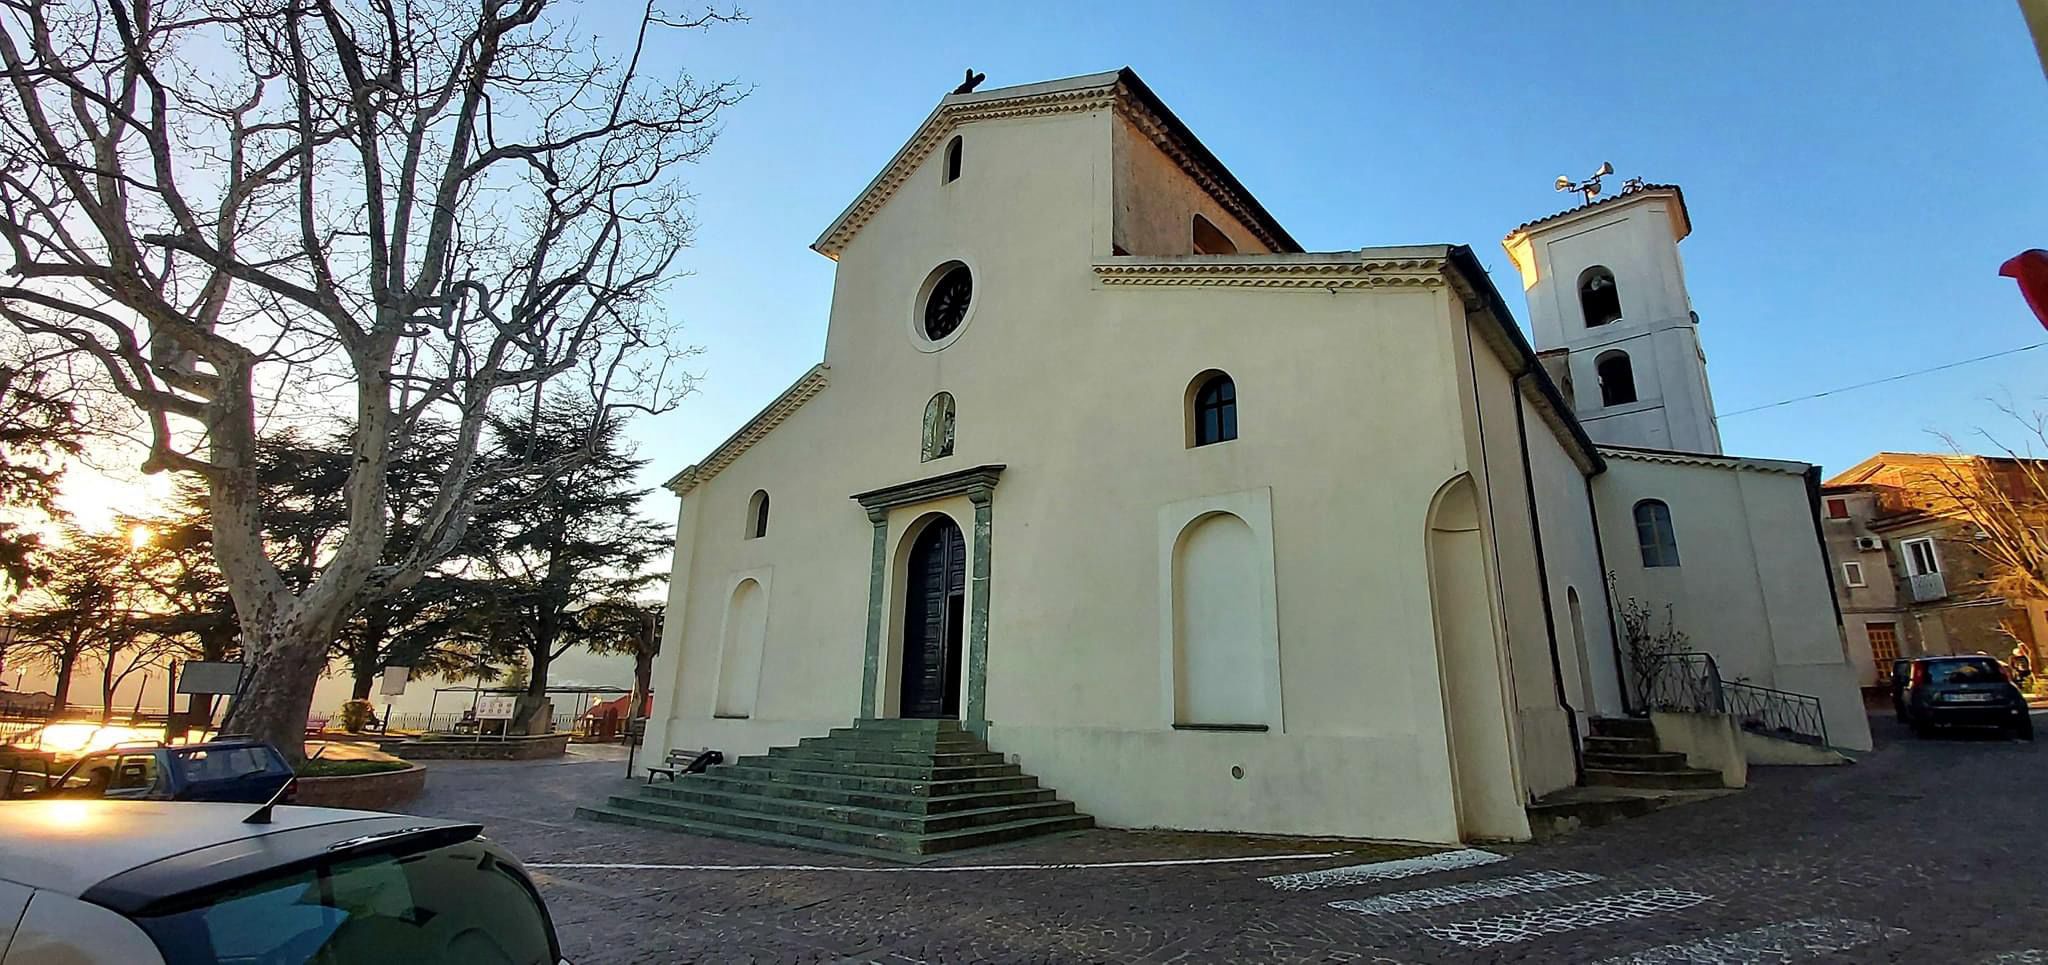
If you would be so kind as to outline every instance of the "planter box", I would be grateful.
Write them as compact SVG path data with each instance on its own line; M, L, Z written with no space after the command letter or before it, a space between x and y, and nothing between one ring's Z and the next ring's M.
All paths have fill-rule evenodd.
M391 754L410 760L525 760L564 756L572 734L566 732L545 735L474 739L468 738L411 740L388 749Z
M297 778L297 790L294 803L299 805L381 811L390 811L412 800L423 790L426 779L426 768L413 764L404 769L356 775Z

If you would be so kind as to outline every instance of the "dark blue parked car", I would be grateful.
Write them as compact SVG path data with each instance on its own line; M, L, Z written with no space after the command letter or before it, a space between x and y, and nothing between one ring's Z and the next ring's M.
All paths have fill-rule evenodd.
M43 796L190 801L265 803L293 779L293 771L280 752L266 742L249 739L227 739L194 744L170 746L128 746L92 753L78 760Z

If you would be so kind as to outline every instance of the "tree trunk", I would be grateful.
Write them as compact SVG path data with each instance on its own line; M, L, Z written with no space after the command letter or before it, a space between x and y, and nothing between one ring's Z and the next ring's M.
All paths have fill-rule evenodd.
M353 672L353 679L351 695L351 700L369 700L376 679L375 674L357 665Z
M53 688L53 715L61 713L67 703L76 656L74 652L66 651L59 654Z
M255 686L248 686L232 706L222 729L243 733L272 744L295 765L304 760L304 736L316 685L328 652L328 640L303 632L291 636L272 630L270 639L244 637L244 648L255 653L246 673Z
M112 714L112 703L116 681L114 671L115 654L110 649L103 662L100 684L102 703L100 718L102 725L110 721Z
M645 648L635 651L634 684L634 692L626 715L628 719L640 716L648 716L645 709L651 690L652 665L656 654Z

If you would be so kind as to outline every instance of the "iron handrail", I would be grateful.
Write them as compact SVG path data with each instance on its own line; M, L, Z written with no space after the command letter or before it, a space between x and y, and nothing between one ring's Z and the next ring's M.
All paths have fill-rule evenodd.
M1699 652L1683 652L1666 655L1647 687L1646 702L1650 710L1727 714L1733 716L1744 730L1783 740L1829 746L1822 703L1814 696L1722 678L1713 655Z

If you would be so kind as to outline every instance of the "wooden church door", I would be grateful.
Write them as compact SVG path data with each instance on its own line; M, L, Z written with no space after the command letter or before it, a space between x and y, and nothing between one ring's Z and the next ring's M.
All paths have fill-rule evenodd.
M966 553L961 530L948 518L933 521L916 539L908 561L905 600L903 664L901 679L900 717L908 718L958 718L964 620Z

